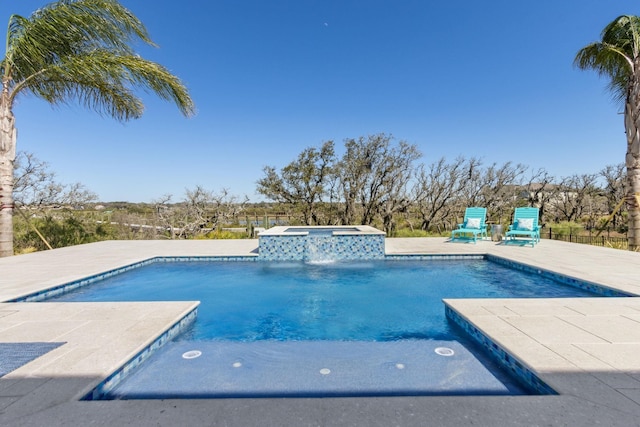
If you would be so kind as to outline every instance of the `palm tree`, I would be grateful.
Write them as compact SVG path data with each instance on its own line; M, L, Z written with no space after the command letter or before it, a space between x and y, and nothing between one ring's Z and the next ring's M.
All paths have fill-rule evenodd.
M628 188L625 199L628 210L628 234L629 250L640 250L640 17L624 15L617 18L605 27L601 35L601 41L590 44L583 48L577 53L574 63L581 69L593 69L601 75L610 78L609 88L615 99L624 103L625 108L624 112L627 141L626 163Z
M122 121L140 117L145 109L142 101L133 91L137 88L143 88L155 93L162 99L173 101L184 115L188 116L194 113L194 105L187 90L180 80L159 64L141 58L131 47L132 42L139 40L154 47L145 27L134 15L115 0L59 0L34 12L29 18L13 15L9 20L6 43L6 52L0 63L2 90L0 97L0 256L13 255L13 166L16 150L16 131L13 106L19 94L32 94L54 105L78 102L88 108Z

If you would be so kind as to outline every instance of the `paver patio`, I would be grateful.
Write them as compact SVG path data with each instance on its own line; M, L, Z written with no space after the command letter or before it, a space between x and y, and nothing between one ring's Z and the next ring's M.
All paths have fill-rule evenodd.
M224 399L109 401L78 401L81 396L165 331L179 318L198 305L194 302L107 303L0 303L0 342L67 342L54 350L0 378L0 425L223 425L228 426L281 425L527 425L640 425L640 298L571 298L567 299L480 299L446 300L447 304L558 391L559 396L461 396L295 399ZM230 240L226 241L110 241L0 259L0 302L37 291L157 256L256 255L258 240ZM386 254L451 254L472 253L493 255L640 295L640 253L545 240L534 248L501 245L487 240L475 244L453 243L441 238L386 239Z

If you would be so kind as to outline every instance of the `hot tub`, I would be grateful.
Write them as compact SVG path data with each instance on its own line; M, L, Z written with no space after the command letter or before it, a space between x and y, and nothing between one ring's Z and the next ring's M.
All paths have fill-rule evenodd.
M385 233L370 226L278 226L259 233L259 260L303 260L309 262L326 262L344 260L361 260L384 259L385 253Z

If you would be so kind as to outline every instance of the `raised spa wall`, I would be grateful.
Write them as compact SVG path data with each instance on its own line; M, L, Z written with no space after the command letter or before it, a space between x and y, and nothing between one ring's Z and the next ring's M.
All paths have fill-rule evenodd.
M307 261L362 260L383 259L385 255L385 233L370 226L334 226L322 227L278 226L259 233L259 260L276 261L299 260Z

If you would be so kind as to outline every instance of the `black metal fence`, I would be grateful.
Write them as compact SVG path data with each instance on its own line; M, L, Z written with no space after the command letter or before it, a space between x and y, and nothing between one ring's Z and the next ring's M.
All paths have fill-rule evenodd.
M595 234L589 235L585 235L574 233L571 231L567 234L566 232L558 233L554 232L552 228L542 230L541 237L551 239L575 243L606 247L610 247L618 249L628 249L628 241L627 237L623 237L611 236L605 231L601 234L597 236Z

